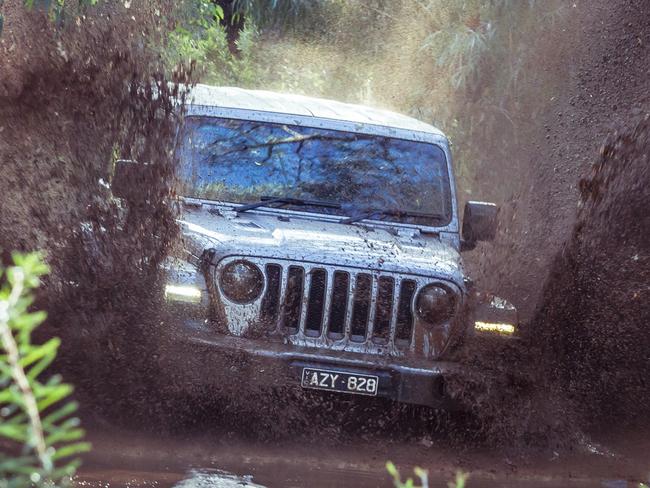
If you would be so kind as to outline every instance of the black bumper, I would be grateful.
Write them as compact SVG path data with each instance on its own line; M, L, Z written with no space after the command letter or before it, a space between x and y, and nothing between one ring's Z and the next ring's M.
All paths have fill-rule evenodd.
M425 360L414 358L386 358L373 355L317 348L299 347L263 339L242 338L217 334L206 334L186 329L169 335L160 349L159 360L164 375L176 389L211 388L227 392L235 382L238 389L259 387L300 388L303 368L314 368L356 374L373 375L379 378L377 396L389 398L399 402L429 406L435 408L453 408L454 404L446 393L445 379L448 375L460 373L462 367L457 363Z

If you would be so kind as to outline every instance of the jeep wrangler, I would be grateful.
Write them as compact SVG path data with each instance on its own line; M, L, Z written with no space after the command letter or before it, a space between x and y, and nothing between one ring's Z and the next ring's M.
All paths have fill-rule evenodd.
M199 85L192 90L179 142L182 248L168 263L165 297L177 319L160 331L169 339L160 359L181 387L199 383L219 387L224 375L238 377L239 384L326 390L358 395L389 397L400 402L441 407L449 404L444 377L463 370L457 359L458 349L477 333L509 336L515 332L516 310L502 299L489 299L479 317L470 281L464 274L460 252L474 248L477 242L495 237L497 206L487 203L469 202L465 205L462 237L449 141L436 127L406 116L367 107L301 96ZM113 185L119 187L119 167Z

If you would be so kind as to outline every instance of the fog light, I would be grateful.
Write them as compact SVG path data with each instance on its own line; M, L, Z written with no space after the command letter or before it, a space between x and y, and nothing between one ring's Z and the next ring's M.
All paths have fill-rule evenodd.
M480 331L487 332L498 333L500 334L511 335L515 333L515 325L507 323L502 323L494 322L496 323L489 322L475 321L475 329Z
M165 287L165 298L168 300L181 301L191 303L200 303L201 299L201 290L195 286L167 284Z

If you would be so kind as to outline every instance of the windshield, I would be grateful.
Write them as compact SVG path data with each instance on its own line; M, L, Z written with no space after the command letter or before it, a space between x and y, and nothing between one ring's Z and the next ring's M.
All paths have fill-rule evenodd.
M286 197L339 203L341 208L315 206L308 211L343 215L370 210L396 210L426 215L381 214L377 219L437 226L446 225L451 219L451 195L446 159L441 148L433 144L357 133L256 121L225 119L209 117L189 117L186 124L181 152L183 193L187 196L237 203L255 203L262 197Z

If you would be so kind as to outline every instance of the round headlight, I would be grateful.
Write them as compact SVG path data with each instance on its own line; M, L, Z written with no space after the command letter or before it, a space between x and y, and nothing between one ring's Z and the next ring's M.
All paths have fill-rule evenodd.
M254 264L248 261L242 260L238 260L227 264L222 270L219 279L222 293L231 301L239 303L248 303L253 301L261 295L264 284L264 278L260 269Z
M456 306L456 296L452 291L444 287L436 285L427 285L419 292L416 302L416 311L419 317L429 324L439 324L448 320L454 315Z

